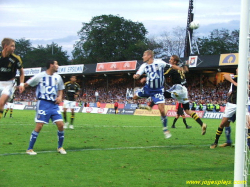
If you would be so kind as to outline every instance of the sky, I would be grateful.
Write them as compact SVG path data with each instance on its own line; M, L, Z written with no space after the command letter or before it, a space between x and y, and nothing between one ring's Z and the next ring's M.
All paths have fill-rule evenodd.
M185 28L187 24L187 19L189 0L122 0L70 0L24 0L20 1L14 0L7 0L9 1L0 0L0 34L1 40L5 37L9 37L15 39L25 38L30 40L33 46L50 44L54 42L63 47L70 57L75 43L79 38L77 33L82 27L82 23L89 23L93 17L103 15L115 15L134 22L139 22L143 23L148 32L147 37L159 36L165 32L172 32L174 28L179 27ZM240 10L241 0L193 0L194 9L194 20L200 23L200 27L195 32L195 36L208 36L211 31L215 29L225 29L232 30L239 29L240 21Z

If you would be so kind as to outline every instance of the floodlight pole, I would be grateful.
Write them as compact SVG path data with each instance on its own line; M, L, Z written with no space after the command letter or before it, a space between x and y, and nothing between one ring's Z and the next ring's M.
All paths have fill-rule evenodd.
M190 48L192 37L193 32L192 28L191 30L189 26L191 22L192 22L194 17L193 8L193 0L189 0L188 16L187 20L186 33L185 42L184 57L188 57L190 55L190 51L191 47Z

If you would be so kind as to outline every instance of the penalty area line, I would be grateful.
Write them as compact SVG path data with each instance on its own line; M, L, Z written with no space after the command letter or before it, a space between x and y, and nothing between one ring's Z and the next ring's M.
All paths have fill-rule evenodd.
M88 149L90 148L82 149L68 149L65 151L70 152L77 152L94 151L101 151L118 150L125 150L142 149L146 149L163 148L175 148L192 147L201 147L210 146L208 145L177 145L175 146L152 146L130 147L126 147L108 148L98 148ZM21 153L6 153L0 154L0 156L5 156L20 155L24 155L27 153L23 152ZM57 151L35 151L39 154L50 153L57 153Z

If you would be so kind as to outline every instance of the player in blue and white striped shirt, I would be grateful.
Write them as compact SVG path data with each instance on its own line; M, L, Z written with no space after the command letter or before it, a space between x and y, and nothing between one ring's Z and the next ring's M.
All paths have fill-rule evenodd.
M180 70L181 68L175 65L167 64L165 61L161 60L155 60L153 51L149 50L145 51L142 58L145 63L141 65L139 69L133 77L135 79L139 79L142 74L146 73L146 83L144 87L136 92L135 96L132 98L136 100L143 97L147 97L145 98L151 97L154 103L158 105L158 108L161 114L161 119L162 121L164 134L166 138L170 138L171 136L170 132L167 128L167 119L165 111L165 99L163 94L164 92L164 85L165 81L164 74L164 68L168 68L171 67L174 69Z
M58 147L57 151L62 154L66 154L66 152L63 148L64 135L64 131L63 127L64 125L61 113L58 105L62 100L64 85L64 83L60 75L56 73L58 70L58 62L54 60L49 60L47 63L47 70L38 74L34 76L25 83L24 87L31 86L37 86L36 95L38 100L37 104L35 122L36 122L36 126L34 130L31 135L30 140L29 146L26 153L30 155L36 155L37 153L33 151L33 147L36 141L37 137L43 126L43 124L48 124L50 119L57 125L58 131L57 133L58 137Z

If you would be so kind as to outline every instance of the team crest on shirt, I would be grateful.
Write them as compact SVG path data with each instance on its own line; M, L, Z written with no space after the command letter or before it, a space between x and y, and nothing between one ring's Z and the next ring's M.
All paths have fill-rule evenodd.
M8 64L8 68L12 67L12 63L11 62Z

